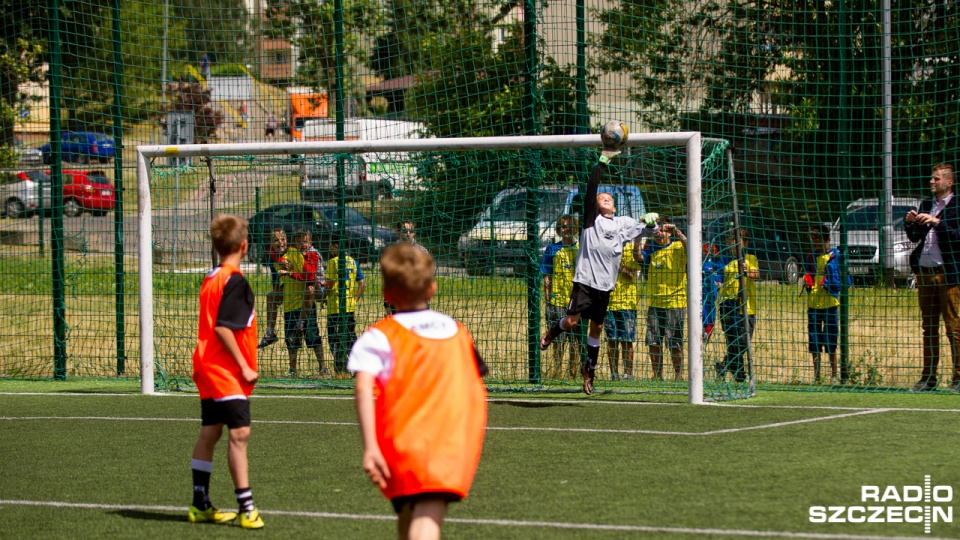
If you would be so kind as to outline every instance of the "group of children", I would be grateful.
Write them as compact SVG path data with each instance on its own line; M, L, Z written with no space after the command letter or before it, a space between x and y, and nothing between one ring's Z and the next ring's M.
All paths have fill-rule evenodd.
M384 298L395 312L367 329L352 347L346 368L356 374L356 401L363 446L362 468L391 502L398 516L398 537L416 539L437 539L448 504L467 497L480 459L487 418L486 393L482 378L488 370L469 332L458 321L427 308L437 288L433 278L436 263L426 250L406 241L386 247L380 260ZM257 330L253 291L238 267L247 251L247 221L235 215L220 215L211 222L210 236L221 263L208 274L201 287L198 343L193 357L195 382L201 399L201 428L191 462L194 496L187 514L189 522L238 523L242 528L257 529L265 527L250 490L246 448L250 434L250 396L257 381ZM308 233L294 233L295 248L286 245L285 235L275 234L271 258L279 280L267 298L275 311L283 299L288 347L292 347L291 334L301 333L318 301L335 302L331 281L341 271L335 264L327 266L325 281ZM223 511L212 505L209 488L215 446L228 427L228 463L240 512ZM296 305L285 302L293 294L303 298ZM336 260L336 243L331 248L331 263ZM346 347L346 341L333 346Z
M298 375L298 353L304 344L314 351L321 377L331 377L330 371L324 367L324 355L317 317L317 308L325 303L327 308L327 331L336 374L343 374L346 370L345 353L356 341L356 326L355 313L358 301L365 289L365 279L358 262L352 257L344 253L344 276L340 276L339 242L333 240L328 246L330 259L325 266L318 250L313 246L310 231L300 230L293 233L293 245L288 245L285 231L279 228L272 231L272 241L266 252L271 272L272 289L267 295L267 331L257 347L264 348L278 341L276 326L278 310L282 305L284 313L284 339L289 353L289 375ZM339 285L345 283L344 310L341 314Z
M408 241L386 247L380 260L384 300L392 311L353 343L345 368L356 375L356 404L363 445L362 465L368 476L395 508L399 538L437 539L448 504L467 496L479 463L487 421L486 394L482 378L488 370L468 330L460 322L427 307L437 288L434 281L435 261L426 250ZM632 343L635 336L635 282L638 264L646 265L651 303L647 318L647 339L656 376L662 376L662 342L670 348L676 378L680 374L685 288L686 238L675 226L651 212L640 221L617 215L612 196L597 190L607 160L601 160L590 175L584 209L584 229L577 244L577 221L571 216L561 216L556 228L562 240L548 249L543 265L551 326L541 338L541 350L577 326L582 316L588 317L587 362L580 366L584 392L590 395L599 355L601 330L605 330L613 343L610 354L615 375L619 348L623 353L625 378L633 375ZM206 277L200 290L200 316L193 377L201 399L201 430L192 455L193 501L188 510L189 522L229 523L238 520L240 527L254 529L265 527L250 490L246 449L250 434L250 396L257 381L257 330L253 291L238 267L247 251L247 222L238 216L220 215L211 222L210 235L221 262ZM346 297L348 314L362 292L362 286L336 294L335 282L363 283L362 272L351 258L343 271L337 265L338 246L331 244L331 260L325 271L307 232L294 233L295 247L287 246L285 235L276 230L270 256L276 277L268 299L268 318L283 304L287 347L295 352L301 335L317 349L316 304L326 299L332 317ZM730 356L743 331L752 332L756 303L755 281L760 276L755 256L745 255L747 236L743 232L737 258L709 275L723 275L717 284L721 320L728 342L728 356L721 368L742 379L742 360ZM829 249L829 240L818 231L820 254L813 260L809 279L811 349L819 377L819 351L827 350L835 376L836 307L831 300L838 290L837 251ZM239 512L221 511L212 504L209 489L215 447L226 425L228 429L228 460ZM652 236L655 243L643 248L631 241ZM330 340L335 355L349 342ZM276 342L275 322L268 321L268 335ZM356 320L334 321L336 325L352 327ZM296 371L296 353L291 352L291 370ZM744 297L748 306L746 319L741 314ZM569 369L574 370L576 357L571 353Z
M663 380L665 349L669 350L674 380L682 379L684 330L687 307L686 237L669 219L652 213L644 216L645 228L631 218L616 217L611 195L595 191L604 168L601 162L591 174L584 210L587 231L580 236L576 216L560 215L555 226L560 240L546 248L541 264L544 283L547 331L541 339L542 350L554 343L552 368L546 369L546 376L560 376L564 341L569 341L568 374L575 379L578 365L584 378L584 392L591 393L601 328L606 336L611 380L633 379L637 310L637 275L641 270L646 278L647 309L645 342L648 347L653 379ZM728 237L729 255L720 258L715 247L704 252L702 301L703 343L709 342L718 319L726 340L725 357L714 365L718 381L730 374L735 382L747 381L749 346L756 325L757 303L756 284L760 277L758 259L749 251L749 230L740 229ZM808 335L816 382L822 382L820 353L828 353L833 381L837 380L838 311L840 286L838 250L829 247L829 227L819 225L809 231L813 253L805 275L808 309ZM582 333L573 331L582 314L591 320L586 363L579 367ZM589 231L600 223L601 236ZM653 242L632 240L651 237ZM570 329L570 340L562 339Z

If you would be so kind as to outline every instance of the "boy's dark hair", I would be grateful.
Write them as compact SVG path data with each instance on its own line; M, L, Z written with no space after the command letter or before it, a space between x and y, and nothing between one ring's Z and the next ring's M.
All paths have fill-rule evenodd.
M414 223L410 220L401 220L396 223L396 230L398 231L402 231L405 227L405 226L409 224L410 226L415 228L415 227Z
M432 283L435 270L435 261L430 254L408 243L397 243L385 248L380 259L380 269L383 280L383 290L389 290L396 303L406 303L417 302L425 299Z
M830 224L824 223L814 224L814 225L810 227L809 232L810 235L822 239L829 238L831 228Z
M295 230L292 236L293 242L298 243L303 240L304 237L308 237L311 235L309 230L299 229L300 230Z
M562 224L566 223L571 226L575 230L579 230L579 223L578 219L575 215L567 214L562 214L557 220L555 224L555 230L558 235L560 235L561 228Z
M225 257L240 250L243 241L247 239L248 231L248 224L247 220L239 216L231 214L220 214L211 221L209 232L214 249L216 250L220 257Z

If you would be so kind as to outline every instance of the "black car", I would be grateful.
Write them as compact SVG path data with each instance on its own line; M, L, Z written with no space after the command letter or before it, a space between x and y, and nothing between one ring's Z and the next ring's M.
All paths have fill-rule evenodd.
M288 244L294 247L293 233L298 230L306 230L310 232L312 242L326 261L329 257L329 244L339 235L338 210L335 204L311 203L285 203L269 207L255 214L249 221L248 239L250 247L250 260L266 264L266 253L270 244L273 230L280 228L284 230L288 239ZM363 264L378 259L381 251L386 246L400 240L396 232L388 228L378 226L373 229L369 220L352 208L344 207L345 238L340 242L340 248Z
M740 225L751 233L747 252L757 257L762 280L774 280L787 284L796 284L804 273L803 266L804 246L788 239L788 234L785 230L778 228L775 220L757 215L741 213ZM727 240L728 236L733 233L733 212L703 212L702 221L703 226L702 242L706 247L705 251L724 257L731 256L732 252ZM672 220L683 232L687 233L686 216Z

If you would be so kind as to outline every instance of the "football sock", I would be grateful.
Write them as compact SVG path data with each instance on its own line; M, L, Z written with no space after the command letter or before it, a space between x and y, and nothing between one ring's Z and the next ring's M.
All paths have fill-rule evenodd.
M562 319L551 327L548 332L551 340L555 339L566 330L562 328L562 323L563 319Z
M193 480L193 506L200 510L205 510L211 506L209 495L209 487L213 466L212 462L195 459L191 459L191 464Z
M588 364L587 369L589 373L593 373L597 367L600 348L600 343L599 339L588 336L587 341L587 348Z
M249 512L255 508L251 489L248 487L243 488L239 488L235 490L236 497L240 511L243 512Z

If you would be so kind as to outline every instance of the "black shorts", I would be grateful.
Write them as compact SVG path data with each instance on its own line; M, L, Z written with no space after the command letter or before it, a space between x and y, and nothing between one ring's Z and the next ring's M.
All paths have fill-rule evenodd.
M231 429L250 426L251 422L249 399L234 399L222 401L216 401L213 399L209 398L201 400L201 418L202 426L208 426L225 424Z
M578 314L600 325L602 325L606 316L610 295L610 291L600 291L591 287L575 282L574 281L570 301L567 308L567 315L573 315Z
M425 492L412 495L398 497L391 499L395 512L399 515L408 504L414 505L421 501L426 500L439 499L444 500L448 503L461 501L462 499L458 494L447 492Z

